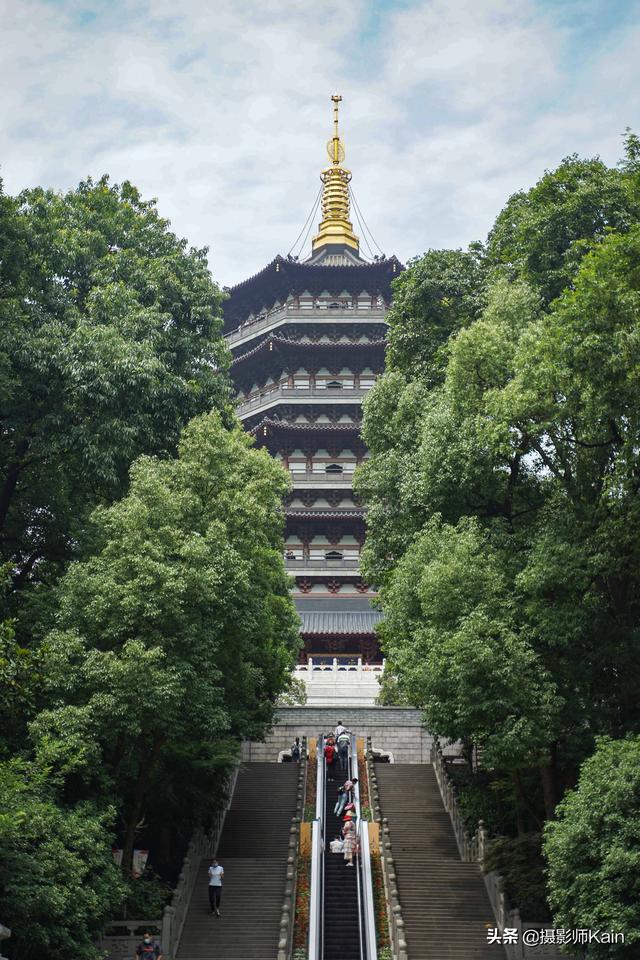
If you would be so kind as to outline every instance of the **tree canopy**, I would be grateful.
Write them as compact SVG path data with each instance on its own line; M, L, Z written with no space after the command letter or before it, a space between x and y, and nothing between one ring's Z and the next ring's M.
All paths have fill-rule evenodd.
M244 737L261 737L272 721L274 703L288 684L299 645L298 622L284 569L282 498L289 488L286 472L244 433L230 406L227 351L221 336L221 293L209 274L204 250L190 249L131 184L111 185L106 178L85 182L66 195L35 189L14 198L0 194L0 317L4 332L0 358L1 445L0 534L4 616L0 623L0 881L3 921L12 927L11 954L16 960L100 958L95 944L105 921L126 907L160 910L195 824L208 825L224 800L225 780ZM151 870L142 884L130 877L134 845L149 844L153 866L164 870L162 881ZM113 845L122 848L122 870L112 858Z
M364 435L373 455L356 475L356 486L369 507L363 568L368 580L378 584L385 614L380 635L391 675L386 692L423 707L428 728L438 735L481 748L484 764L513 780L518 825L524 808L535 824L552 817L562 793L574 783L598 736L622 737L640 730L638 675L640 664L639 464L640 436L640 177L633 137L628 138L627 156L618 169L571 156L530 190L511 197L483 247L475 245L468 251L432 251L413 263L396 283L397 298L391 311L387 370L365 402Z
M112 502L125 492L130 464L141 453L169 455L175 451L181 428L196 414L227 405L226 353L221 336L221 293L210 278L204 250L190 249L172 233L152 202L143 200L132 184L111 185L106 178L86 181L65 195L36 188L13 198L0 194L0 319L4 339L0 356L0 408L3 416L0 449L0 547L2 559L10 564L13 587L49 580L64 568L87 516L97 504Z
M549 895L557 922L569 929L591 929L625 934L625 943L590 946L589 957L620 957L633 956L640 938L640 736L619 740L599 739L595 753L583 765L577 786L566 795L558 810L558 819L546 825L545 852L548 861Z

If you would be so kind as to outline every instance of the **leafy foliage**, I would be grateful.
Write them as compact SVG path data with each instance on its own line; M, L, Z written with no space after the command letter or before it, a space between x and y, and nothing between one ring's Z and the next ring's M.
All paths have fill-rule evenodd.
M13 935L11 947L14 960L35 960L40 957L62 958L73 956L99 960L100 954L93 942L100 931L104 917L117 908L124 894L124 883L111 855L111 833L115 811L88 801L72 806L60 806L53 783L34 766L16 761L0 765L0 887L2 891L3 918L11 924Z
M422 707L430 731L480 748L485 766L515 791L511 830L520 832L553 817L557 802L602 733L617 738L640 731L637 686L640 653L639 452L640 448L640 185L636 139L628 134L626 160L615 170L596 160L567 159L529 191L511 197L482 249L431 252L411 265L396 283L387 371L366 400L364 434L373 456L356 474L356 487L368 506L368 537L362 559L365 577L379 586L385 618L379 631L392 679L389 696Z
M186 242L174 236L152 202L144 201L132 184L110 185L106 176L96 182L88 180L65 196L35 188L14 199L0 195L0 316L4 340L0 356L0 405L4 422L0 450L0 543L3 558L11 562L13 587L46 580L69 558L87 515L96 504L113 501L125 492L130 464L142 452L166 455L175 452L181 428L196 414L227 404L226 353L221 336L221 293L209 277L204 250L187 249Z
M600 739L594 754L583 763L577 787L566 795L558 810L558 819L547 825L543 849L548 862L549 894L556 921L569 928L588 928L625 933L625 945L592 946L589 955L619 957L632 956L640 939L640 737L634 736L622 740Z

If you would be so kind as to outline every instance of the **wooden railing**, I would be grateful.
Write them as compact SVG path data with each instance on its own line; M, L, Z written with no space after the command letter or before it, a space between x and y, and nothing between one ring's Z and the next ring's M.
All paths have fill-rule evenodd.
M381 843L381 861L387 907L387 912L392 953L394 960L409 960L405 929L398 889L388 819L382 817L379 800L379 793L374 764L371 738L367 738L366 761L370 792L370 801L374 820L381 823L382 830Z
M344 404L359 403L366 395L370 388L358 387L340 388L302 387L291 387L285 384L272 387L264 390L260 393L240 401L236 405L236 414L240 418L263 411L278 402L289 403L307 403L318 400Z

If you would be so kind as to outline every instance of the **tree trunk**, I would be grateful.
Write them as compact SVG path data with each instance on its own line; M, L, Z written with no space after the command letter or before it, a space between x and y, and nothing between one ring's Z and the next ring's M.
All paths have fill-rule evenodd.
M28 449L29 442L26 438L17 443L15 460L9 464L5 478L0 491L0 531L4 528L5 523L20 474L25 464L24 457Z
M559 799L557 764L557 743L552 743L549 748L549 754L547 762L540 767L540 774L543 791L545 810L545 816L547 820L552 820L555 816L555 812Z
M530 801L524 789L519 771L514 771L513 776L514 782L516 786L516 795L531 816L538 829L542 829L542 824L534 805Z
M136 829L142 814L143 805L149 780L159 756L161 748L166 738L162 736L156 736L153 741L151 749L147 755L143 757L139 767L134 793L133 802L129 814L123 848L122 869L126 876L131 876Z
M518 775L514 773L513 778L515 793L515 807L517 832L518 836L522 836L526 831L526 825L523 814L523 808L522 786Z

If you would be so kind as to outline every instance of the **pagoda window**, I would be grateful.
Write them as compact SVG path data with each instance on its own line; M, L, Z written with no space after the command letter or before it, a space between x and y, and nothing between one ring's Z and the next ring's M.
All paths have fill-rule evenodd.
M338 380L329 380L324 385L328 389L342 389L345 385L342 381Z
M343 553L338 550L330 550L325 552L325 560L330 561L334 561L343 560Z
M344 468L342 464L338 463L330 463L325 466L325 473L330 474L341 474L344 472Z

